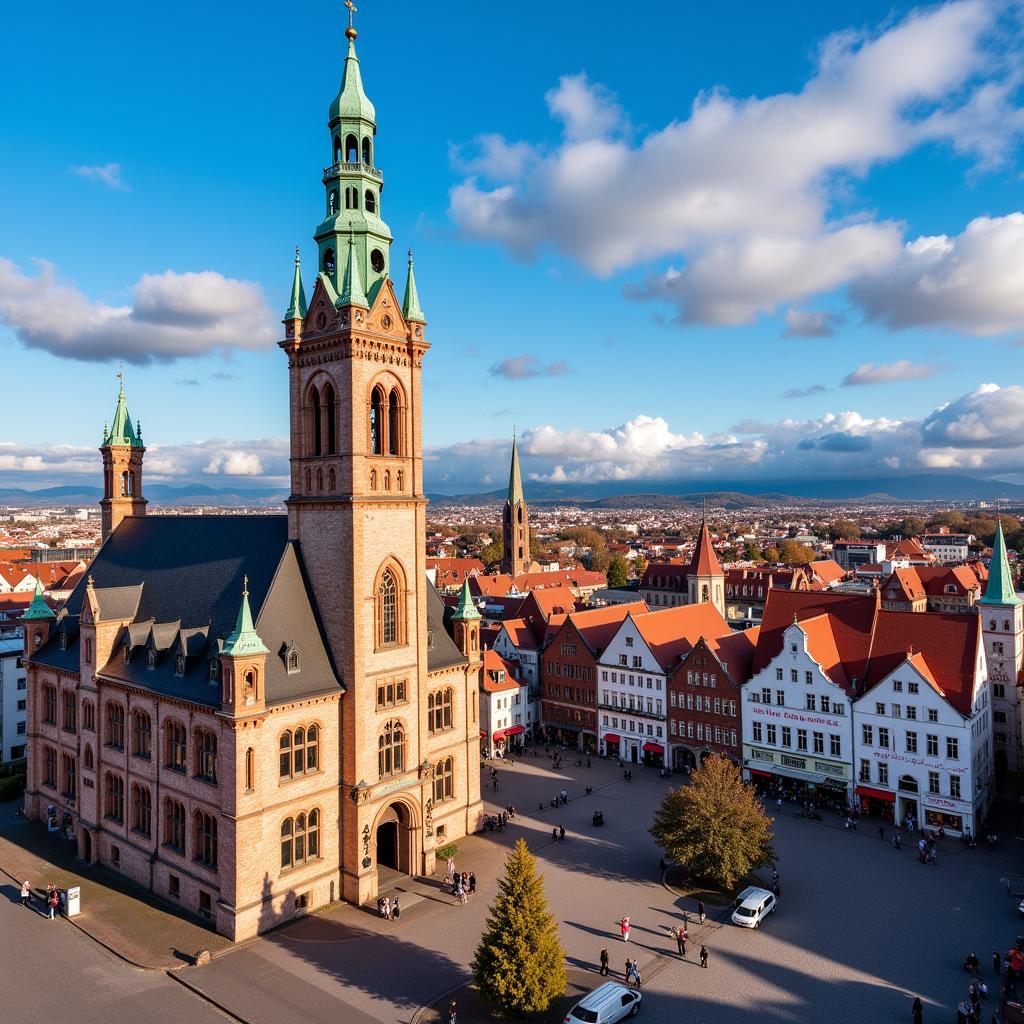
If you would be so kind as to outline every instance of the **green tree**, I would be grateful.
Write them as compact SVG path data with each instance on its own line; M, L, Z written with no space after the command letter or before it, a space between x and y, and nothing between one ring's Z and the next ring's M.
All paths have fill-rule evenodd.
M908 516L902 519L898 526L898 533L903 537L908 538L920 536L925 530L925 521L919 517Z
M861 537L861 530L859 526L851 520L846 519L833 522L829 530L830 539L835 540L859 540Z
M778 560L791 565L804 565L815 560L817 556L813 548L792 540L784 540L779 544L778 553Z
M628 583L629 577L629 565L626 559L620 555L616 555L610 561L607 572L608 587L619 588L623 587Z
M751 870L774 862L771 822L757 799L753 786L742 781L740 769L727 758L715 755L705 759L701 767L693 771L690 785L668 790L659 809L655 813L654 824L650 831L657 844L693 878L731 888Z
M480 551L480 559L486 567L501 560L503 553L503 546L501 540L495 540L485 546Z
M648 566L648 560L643 555L639 555L633 562L633 570L636 578L641 579Z
M765 554L762 548L757 542L753 540L745 543L745 548L744 555L747 560L756 561L761 561L765 559Z
M500 880L498 895L490 910L486 928L471 964L477 985L483 997L505 1010L521 1014L542 1012L565 991L567 983L563 952L554 919L548 911L543 891L543 879L536 874L536 861L521 838L506 859L504 878Z

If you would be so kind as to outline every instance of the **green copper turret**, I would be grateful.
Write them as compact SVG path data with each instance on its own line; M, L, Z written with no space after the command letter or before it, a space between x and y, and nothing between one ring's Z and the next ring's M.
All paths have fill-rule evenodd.
M121 382L113 422L109 432L104 432L103 445L143 447L138 431L133 427L131 419L127 409L123 385L123 374L118 373Z
M989 576L984 595L978 602L982 605L999 606L1014 606L1024 603L1016 594L1013 577L1010 567L1000 518L997 523L997 528L993 544L993 551L989 567Z
M330 133L332 161L323 173L326 206L324 219L314 233L319 252L319 270L329 278L336 292L342 292L342 255L346 237L351 227L354 237L354 255L358 261L360 278L370 304L374 300L382 282L389 274L391 236L389 228L380 216L383 175L374 162L376 128L375 109L364 91L355 44L356 30L350 25L346 31L348 46L341 85L338 94L329 106L328 125Z
M468 579L465 579L461 590L459 602L452 616L453 621L468 621L480 619L481 615L472 600Z
M23 620L38 620L55 619L55 614L46 602L44 598L44 593L41 581L37 579L36 583L35 592L32 601L23 614Z
M302 282L300 266L300 251L296 246L294 274L289 305L283 320L292 320L299 319L304 320L307 314L307 305Z
M221 653L226 656L241 657L270 653L255 630L249 603L248 581L246 576L243 585L242 601L234 630L227 639Z
M413 254L411 248L408 252L408 273L402 309L405 320L411 322L425 323L426 321L420 306L413 268Z

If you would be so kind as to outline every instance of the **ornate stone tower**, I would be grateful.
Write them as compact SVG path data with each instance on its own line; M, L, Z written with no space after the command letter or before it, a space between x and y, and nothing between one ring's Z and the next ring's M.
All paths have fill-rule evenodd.
M103 460L104 495L101 504L102 540L106 539L126 516L145 516L147 502L142 493L142 467L145 450L142 442L140 426L133 427L127 408L123 386L123 373L119 373L120 387L113 423L109 431L104 427L103 442L99 450Z
M528 511L523 492L516 439L514 435L512 450L508 493L503 512L503 548L502 571L514 576L528 571L531 562Z
M1005 760L1002 766L1013 773L1024 769L1021 748L1021 705L1018 685L1024 660L1024 603L1016 594L1000 520L997 527L989 569L990 574L984 595L977 603L982 625L989 680L992 690L993 732L997 768Z
M481 659L480 642L480 625L481 615L472 601L468 579L463 584L459 602L452 616L453 638L460 651L473 664Z
M281 347L288 356L290 388L291 492L287 502L290 538L297 541L336 665L346 690L340 707L341 891L346 900L363 904L377 893L377 865L417 874L432 870L431 790L438 743L427 715L428 640L424 543L426 503L422 483L421 367L428 348L410 254L404 302L399 301L389 275L391 235L380 217L381 172L374 166L375 110L363 90L350 15L347 55L341 89L329 109L330 146L335 160L324 173L328 217L316 230L320 264L307 309L297 262Z

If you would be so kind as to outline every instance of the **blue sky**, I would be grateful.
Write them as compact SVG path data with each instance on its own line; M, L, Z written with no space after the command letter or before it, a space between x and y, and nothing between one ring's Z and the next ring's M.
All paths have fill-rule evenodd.
M356 18L363 82L378 111L376 161L386 174L382 208L400 254L412 245L430 341L424 396L428 488L454 491L501 483L513 424L522 432L527 475L550 480L732 479L947 471L1012 476L1024 448L1024 218L1021 211L1020 6L974 0L927 7L860 2L854 17L835 4L654 5L643 15L614 3L568 2L540 7L366 1ZM341 76L344 20L340 2L177 4L173 12L112 2L97 8L60 2L4 12L12 48L5 71L0 172L0 344L8 376L0 481L30 487L98 477L95 445L114 404L118 358L125 357L131 411L143 421L150 478L238 486L278 482L286 470L285 361L274 345L296 243L307 249L323 204L319 173L330 157L325 115Z

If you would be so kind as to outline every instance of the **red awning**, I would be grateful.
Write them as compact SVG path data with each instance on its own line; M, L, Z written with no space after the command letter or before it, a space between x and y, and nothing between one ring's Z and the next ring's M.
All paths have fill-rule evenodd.
M616 744L619 743L620 737L615 734L606 734L604 737L604 741L607 743L612 743Z
M864 786L857 786L855 790L857 795L889 802L895 802L895 794L890 792L875 789Z
M486 738L486 734L487 735L485 731L480 731L480 737L481 739Z
M767 778L771 778L772 774L768 772L756 769L748 769L749 773L754 776L762 777Z
M660 754L664 753L664 749L662 745L654 742L645 742L642 749L646 752L656 753Z
M498 730L493 733L493 741L499 741L504 739L506 735L506 730L502 729L503 730Z
M525 731L525 727L521 725L515 725L505 730L506 735L514 735L522 733Z

